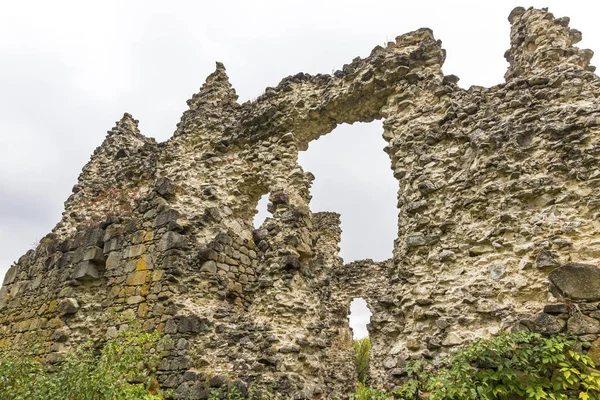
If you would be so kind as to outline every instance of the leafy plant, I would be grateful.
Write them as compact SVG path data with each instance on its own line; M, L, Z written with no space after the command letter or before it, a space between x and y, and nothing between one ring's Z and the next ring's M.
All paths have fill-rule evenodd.
M64 360L53 368L41 362L33 356L22 356L6 352L0 354L0 399L22 400L109 400L161 400L164 394L159 390L155 375L160 358L159 349L161 338L158 333L144 333L140 331L139 326L130 324L129 329L118 333L115 338L108 341L98 354L91 341L77 347L73 351L66 354Z
M358 382L365 384L367 381L369 374L369 368L370 352L371 346L370 339L368 337L358 340L354 340L353 344L355 357L355 365L357 373Z
M409 380L398 390L389 393L377 392L370 397L363 397L360 386L354 399L385 399L389 398L412 399L424 398L435 400L547 399L561 400L565 399L600 400L600 371L595 370L594 362L587 356L574 350L574 342L562 336L547 338L535 333L523 331L512 334L502 333L495 337L485 340L477 340L468 347L456 352L435 365L421 361L409 362L404 366Z
M210 390L209 400L240 400L244 399L251 400L272 400L279 399L282 397L272 392L271 388L263 389L258 389L252 386L243 390L240 387L235 381L230 380L222 387L217 389L215 388Z
M352 400L383 400L394 399L394 393L390 392L385 392L370 388L365 385L359 381L358 383L358 387L356 391L351 397Z

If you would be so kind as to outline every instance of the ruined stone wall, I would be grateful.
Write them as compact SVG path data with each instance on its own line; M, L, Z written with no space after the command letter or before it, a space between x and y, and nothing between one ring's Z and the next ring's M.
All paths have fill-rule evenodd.
M582 34L544 10L516 8L511 14L511 47L505 55L510 64L505 83L489 88L459 89L456 76L444 76L441 68L446 54L427 28L409 33L328 75L296 74L255 100L240 105L221 63L192 98L172 138L162 144L142 136L133 117L125 114L84 168L56 228L9 269L0 292L0 346L23 351L38 343L47 362L57 362L73 345L91 337L100 341L127 327L127 319L138 319L146 331L159 330L172 339L159 369L160 385L174 389L178 399L206 399L209 389L234 378L242 386L269 387L286 399L346 398L356 385L347 315L351 298L364 297L373 313L369 329L373 347L371 374L374 387L389 388L400 383L406 358L437 357L476 337L488 336L502 329L531 329L550 334L568 331L582 336L586 348L599 359L600 243L598 221L598 137L600 133L600 82L589 63L593 52L574 47ZM398 234L392 259L379 263L366 260L345 265L339 257L339 215L332 213L312 213L309 206L312 175L299 166L297 153L341 123L366 122L384 118L384 136L393 174L398 180ZM256 230L251 223L260 197L268 193L271 216Z
M568 29L568 18L557 19L545 11L516 9L511 15L511 49L505 54L510 64L506 83L488 89L477 87L460 91L447 76L446 94L437 88L405 88L413 94L397 105L390 101L385 109L384 137L390 142L386 150L391 157L395 175L399 180L399 235L394 252L397 304L402 310L402 317L396 319L396 325L403 328L395 341L390 342L390 366L401 365L406 358L434 356L470 340L523 325L537 329L530 316L541 311L546 303L564 301L548 292L548 273L554 269L571 262L591 264L590 280L598 264L598 226L595 220L597 188L598 136L600 132L599 81L589 64L591 52L572 47L582 36L579 32Z

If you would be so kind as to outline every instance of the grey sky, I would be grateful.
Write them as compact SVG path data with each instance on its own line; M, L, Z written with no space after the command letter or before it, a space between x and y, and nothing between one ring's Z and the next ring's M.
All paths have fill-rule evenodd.
M582 31L585 37L580 46L600 51L600 29L597 19L600 6L590 1L530 1L528 5L515 1L350 1L176 1L3 1L0 5L0 278L11 263L54 227L79 172L116 120L127 110L140 120L141 132L160 141L168 139L186 106L186 102L214 69L214 60L223 61L242 102L260 95L266 86L275 86L282 77L299 72L329 73L358 56L367 56L371 49L405 32L425 26L433 28L436 38L441 39L448 55L443 71L460 76L463 88L474 84L488 86L502 82L506 66L502 53L508 48L508 14L515 5L547 7L557 16L571 16L571 26ZM395 185L385 153L376 151L383 147L380 123L338 127L332 134L315 142L301 157L302 166L315 174L312 209L342 212L343 226L342 254L347 260L368 257L382 260L390 255L396 228Z

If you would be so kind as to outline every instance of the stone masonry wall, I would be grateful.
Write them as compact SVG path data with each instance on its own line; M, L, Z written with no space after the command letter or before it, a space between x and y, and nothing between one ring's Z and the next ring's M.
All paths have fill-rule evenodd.
M600 363L600 227L597 221L600 200L598 163L600 156L600 82L589 63L593 52L575 47L582 33L568 27L569 18L556 18L546 10L516 8L511 14L511 47L505 55L510 64L505 83L489 88L458 88L458 77L443 75L444 50L428 28L406 34L384 47L377 46L366 59L357 58L331 75L298 74L287 78L254 101L240 104L221 63L189 102L172 138L162 144L141 135L133 117L126 113L86 164L54 230L10 267L0 291L0 348L25 351L38 343L47 362L57 363L73 345L92 338L100 343L137 319L147 331L159 330L172 339L159 368L160 385L174 389L177 399L202 399L230 378L243 387L270 388L284 399L345 399L355 388L351 337L347 317L351 298L364 297L373 314L369 329L372 342L371 376L374 387L392 388L401 382L406 359L438 357L475 338L492 335L500 330L529 329L548 334L568 332L581 336L583 347ZM384 119L384 137L393 175L398 181L398 234L392 259L384 262L360 261L345 265L339 256L340 224L336 213L312 213L309 206L313 175L298 165L298 152L342 123L366 122ZM271 216L256 230L251 223L259 198L268 193Z

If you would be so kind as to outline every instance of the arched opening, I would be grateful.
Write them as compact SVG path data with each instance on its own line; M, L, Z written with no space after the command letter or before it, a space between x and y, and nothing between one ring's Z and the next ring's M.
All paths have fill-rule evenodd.
M257 212L254 216L253 221L253 225L255 229L260 228L267 218L273 216L267 209L269 201L269 194L267 193L261 197L257 205Z
M366 301L362 298L354 298L350 304L349 324L352 331L353 337L354 360L356 371L357 381L365 384L368 382L370 370L371 344L368 331L368 326L372 314L367 305Z
M330 133L310 143L308 150L299 153L299 162L305 171L311 171L315 177L311 190L311 208L312 212L325 211L334 211L341 214L342 236L340 246L340 256L347 262L369 258L379 262L392 257L393 243L397 236L397 196L398 184L390 169L390 159L383 150L386 144L382 136L382 121L375 121L370 123L344 124L339 126Z

